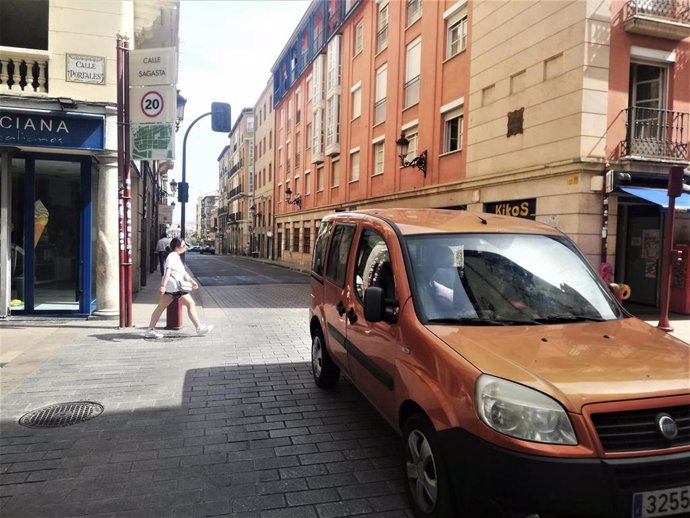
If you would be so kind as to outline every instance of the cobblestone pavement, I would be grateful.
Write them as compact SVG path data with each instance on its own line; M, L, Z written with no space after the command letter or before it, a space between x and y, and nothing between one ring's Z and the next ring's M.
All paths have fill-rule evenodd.
M134 301L135 328L117 330L116 323L99 321L7 321L1 327L3 357L11 358L0 371L0 513L4 517L85 516L104 517L209 516L326 518L359 515L382 517L411 517L403 493L399 455L399 439L346 379L333 391L323 391L314 386L309 369L308 300L307 275L301 284L210 286L195 292L203 320L216 326L210 335L198 338L188 329L167 333L162 341L143 339L143 329L155 302L156 275ZM97 418L71 426L46 429L23 427L17 421L26 413L50 404L88 400L102 404L105 412Z

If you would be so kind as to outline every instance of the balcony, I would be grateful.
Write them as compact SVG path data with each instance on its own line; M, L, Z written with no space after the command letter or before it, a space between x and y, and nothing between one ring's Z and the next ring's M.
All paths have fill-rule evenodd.
M8 47L0 47L0 94L34 95L45 95L48 91L48 73L49 51Z
M686 0L630 0L626 5L625 10L624 29L629 32L679 41L690 36L690 1Z
M620 143L621 155L625 157L633 157L647 159L658 159L682 162L688 162L688 149L690 136L688 132L688 125L690 121L690 113L678 112L646 108L633 107L625 110L626 130L626 140Z

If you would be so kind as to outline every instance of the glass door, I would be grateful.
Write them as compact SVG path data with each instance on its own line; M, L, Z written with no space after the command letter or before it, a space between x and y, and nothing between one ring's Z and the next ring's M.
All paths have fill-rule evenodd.
M13 313L89 314L91 307L91 194L91 171L89 158L52 155L27 155L12 158L11 166L12 198L11 229L11 279L10 308Z
M81 220L81 162L36 160L35 165L33 212L34 219L33 228L34 266L33 287L34 311L79 311L81 292L79 269L81 252L80 248Z

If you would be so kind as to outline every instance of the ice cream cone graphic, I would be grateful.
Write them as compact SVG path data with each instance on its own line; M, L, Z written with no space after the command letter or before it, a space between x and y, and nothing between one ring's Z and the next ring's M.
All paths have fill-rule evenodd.
M49 212L40 200L35 201L34 216L34 246L35 248L40 238L44 231L49 219Z

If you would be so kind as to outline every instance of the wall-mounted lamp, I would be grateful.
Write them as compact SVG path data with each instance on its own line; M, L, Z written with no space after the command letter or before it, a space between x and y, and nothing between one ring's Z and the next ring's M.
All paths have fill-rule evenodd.
M176 131L178 131L180 124L184 119L185 106L187 101L188 100L181 95L179 90L177 90L176 114Z
M169 183L170 189L173 196L175 195L177 191L178 184L173 178Z
M77 108L77 104L73 99L65 97L58 97L57 100L61 107L63 111L66 109L72 109Z
M285 191L286 197L286 203L296 205L300 208L301 208L301 196L298 192L293 200L292 198L291 200L292 192L291 190L288 186Z
M406 160L409 147L409 141L402 132L400 137L396 142L398 150L398 155L401 161L401 167L405 168L408 167L415 167L422 171L424 176L426 176L426 169L427 151L425 150L418 156L409 161Z

